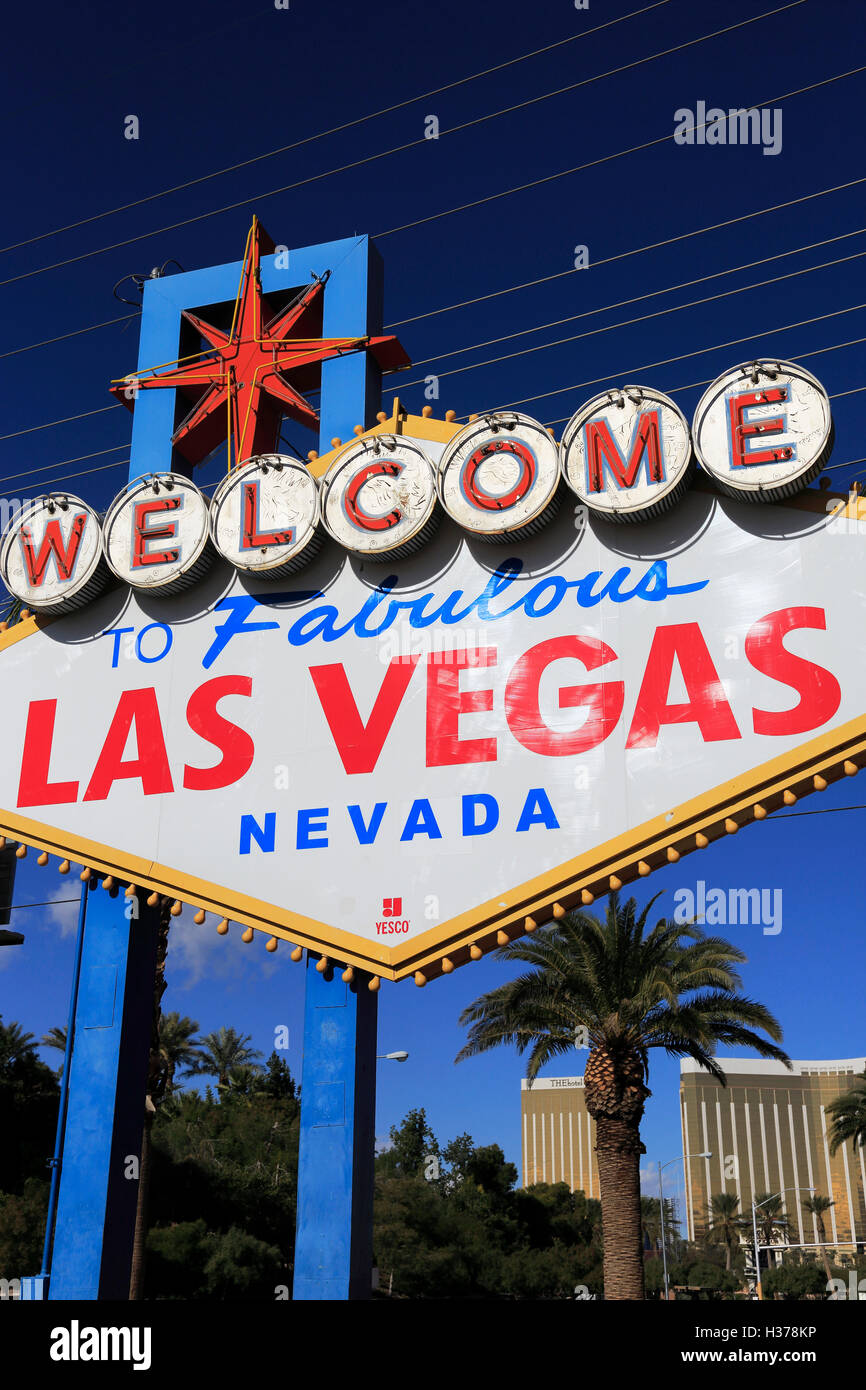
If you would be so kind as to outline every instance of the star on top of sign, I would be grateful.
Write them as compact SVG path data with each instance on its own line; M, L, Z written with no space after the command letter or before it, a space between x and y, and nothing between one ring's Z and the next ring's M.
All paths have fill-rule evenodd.
M111 385L112 394L132 410L137 390L175 388L193 404L175 430L171 441L191 464L201 463L224 438L234 443L234 462L276 450L283 416L314 429L318 424L318 414L288 377L301 373L304 389L310 389L310 370L325 361L359 351L370 351L382 370L394 370L411 364L396 336L323 338L309 335L320 322L327 273L297 293L288 306L269 316L261 282L261 258L277 249L256 217L247 239L238 292L228 333L187 309L182 316L209 346L203 350L165 366L134 373Z

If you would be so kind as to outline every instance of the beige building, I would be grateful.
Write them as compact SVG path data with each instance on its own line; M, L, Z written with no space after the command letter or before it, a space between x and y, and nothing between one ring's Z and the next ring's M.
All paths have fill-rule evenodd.
M522 1143L522 1186L527 1187L539 1182L554 1183L565 1182L572 1191L583 1191L587 1197L600 1197L595 1154L595 1124L586 1109L583 1076L538 1079L530 1086L525 1079L521 1081Z
M680 1095L688 1237L693 1239L707 1229L710 1198L722 1192L738 1195L742 1214L750 1214L753 1195L782 1193L790 1243L815 1244L819 1238L815 1219L802 1210L801 1199L809 1195L791 1188L812 1188L835 1202L824 1217L827 1240L842 1245L866 1241L866 1154L849 1143L831 1156L827 1131L826 1104L849 1089L855 1077L866 1069L866 1057L837 1061L798 1061L790 1072L781 1062L718 1058L729 1082L726 1088L691 1060L682 1060ZM711 1158L688 1157L709 1151Z

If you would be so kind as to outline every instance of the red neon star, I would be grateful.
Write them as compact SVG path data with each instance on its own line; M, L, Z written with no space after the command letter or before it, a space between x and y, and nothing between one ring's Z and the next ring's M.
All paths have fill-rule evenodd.
M315 382L315 370L323 361L357 351L371 351L381 369L390 370L409 365L410 360L395 336L334 338L308 336L320 322L325 278L310 285L290 305L265 322L266 305L262 299L260 257L276 250L258 220L254 218L244 257L241 280L230 333L223 332L192 312L183 311L183 316L211 347L164 370L155 369L112 383L111 392L132 410L134 402L126 395L131 381L138 389L175 388L192 400L192 407L173 433L172 442L190 464L201 463L224 438L234 440L236 462L256 454L274 452L278 446L281 419L285 416L310 427L318 426L318 415L287 377L286 373L301 374L301 383L307 391Z

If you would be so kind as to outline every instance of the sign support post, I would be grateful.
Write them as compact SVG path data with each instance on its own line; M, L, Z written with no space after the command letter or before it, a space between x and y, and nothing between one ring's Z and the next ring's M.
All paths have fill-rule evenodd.
M84 943L55 1238L49 1299L125 1299L128 1295L138 1182L124 1178L124 1166L130 1157L140 1157L151 1025L159 909L140 907L139 919L127 920L123 900L91 892ZM296 1297L343 1299L370 1295L377 995L366 988L366 974L351 988L310 968L307 973ZM262 289L274 293L329 270L324 300L323 333L350 338L381 331L382 271L379 255L365 236L294 251L282 248L262 259ZM228 264L146 282L139 348L139 369L176 357L183 310L234 298L241 266ZM335 436L349 440L356 426L366 427L380 405L381 372L372 354L358 351L322 363L320 449ZM175 392L143 392L135 405L129 480L157 466L193 473L172 458Z
M48 1300L125 1300L128 1296L138 1190L137 1174L130 1173L129 1160L140 1157L150 1043L159 912L142 903L137 917L126 918L124 898L90 889L84 938L80 982L75 1011L68 1103Z
M375 1079L378 993L367 989L368 975L355 970L351 983L333 977L334 967L321 973L315 968L316 958L308 953L306 967L304 1054L293 1299L299 1301L366 1299L371 1293L373 1176L375 1133Z

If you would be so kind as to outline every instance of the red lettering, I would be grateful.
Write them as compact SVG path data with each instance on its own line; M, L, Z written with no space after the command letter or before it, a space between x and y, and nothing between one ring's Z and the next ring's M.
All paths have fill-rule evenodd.
M547 756L571 756L585 751L604 741L616 725L621 715L624 701L624 684L620 681L561 687L559 693L559 708L586 709L586 718L580 728L572 731L554 731L543 721L539 704L539 690L542 674L553 661L576 657L590 671L617 659L617 654L599 639L588 637L566 636L545 641L527 651L515 664L509 677L505 693L505 712L510 729L517 740L530 751Z
M800 734L819 727L835 714L841 702L841 689L835 677L825 669L786 650L783 637L796 628L826 629L825 610L815 607L793 607L772 612L751 626L745 640L745 655L750 664L761 673L795 690L800 696L798 704L787 710L775 711L753 710L753 725L755 733L776 736Z
M358 527L370 531L383 531L391 528L399 522L403 513L397 508L386 514L374 515L368 512L361 501L360 494L367 481L376 476L386 476L397 477L402 473L404 465L393 461L372 463L359 470L354 476L346 491L345 498L346 510L350 518Z
M140 778L144 795L172 792L173 787L155 689L150 688L122 692L95 768L84 796L83 801L105 800L116 780ZM138 758L123 761L123 755L133 723L135 727Z
M24 740L17 806L55 805L75 802L78 795L78 782L52 782L48 780L56 714L57 700L41 700L30 703Z
M655 632L626 745L627 748L656 746L661 725L696 722L705 742L741 738L740 732L698 623L659 627ZM674 659L678 660L689 702L677 704L667 703Z
M508 510L523 499L532 487L536 476L536 461L532 453L523 443L513 440L493 440L475 450L466 461L463 470L462 483L467 496L478 509L490 511ZM485 492L478 481L477 474L480 467L489 457L503 453L511 455L520 463L520 474L516 483L508 492L498 495Z
M742 392L731 396L728 401L729 423L731 443L731 464L736 467L766 463L793 457L793 449L788 447L751 451L747 450L747 442L754 437L784 433L786 426L786 416L782 415L757 422L746 422L745 418L749 410L756 405L771 404L786 402L788 398L788 387L778 387L755 392Z
M243 519L241 539L241 550L261 548L271 545L288 544L293 541L295 534L294 528L290 527L284 531L262 532L258 526L259 498L259 483L255 481L243 484Z
M664 481L664 470L659 415L659 409L639 413L627 465L605 418L589 421L585 428L586 453L589 491L597 492L605 489L604 471L605 463L610 467L619 488L630 488L634 486L642 459L646 455L650 482Z
M253 740L247 732L219 714L217 704L221 699L230 695L252 696L252 681L250 677L228 675L209 680L195 690L188 701L186 714L189 727L205 741L210 743L222 753L221 761L211 767L201 769L187 764L184 769L183 787L195 790L214 790L228 786L240 780L252 766L255 750Z
M31 529L23 524L20 531L20 540L29 582L33 587L41 587L46 576L49 560L53 557L57 575L60 580L69 581L73 575L88 517L86 512L76 513L72 520L69 541L65 541L59 517L47 522L38 553L35 553Z
M137 503L134 508L134 530L132 568L138 568L151 565L175 562L179 557L179 549L156 551L149 551L150 543L157 540L177 540L177 519L173 519L164 526L149 526L149 518L154 514L174 511L182 506L183 496L177 495L153 501Z
M490 711L493 706L493 693L492 689L461 692L459 688L459 672L466 668L491 666L497 664L497 649L492 647L455 650L451 652L433 652L428 655L427 686L426 763L428 767L497 760L497 743L494 737L466 740L459 740L459 715L467 713Z
M397 657L390 662L367 723L362 722L342 663L310 667L310 673L338 752L346 772L352 774L373 772L419 658L416 654L407 658Z

